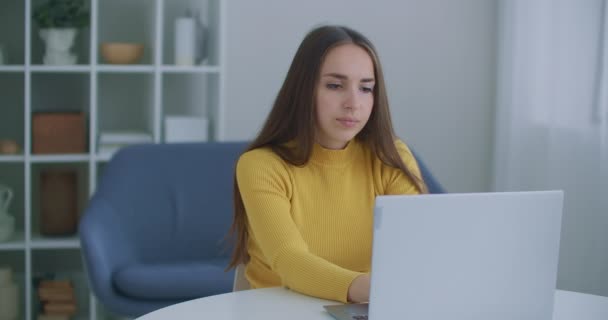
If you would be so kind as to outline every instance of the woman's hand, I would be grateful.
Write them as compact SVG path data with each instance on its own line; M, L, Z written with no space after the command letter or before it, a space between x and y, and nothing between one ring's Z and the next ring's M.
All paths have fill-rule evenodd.
M369 301L370 287L370 274L364 274L355 278L352 282L348 290L348 301L356 303L367 302Z

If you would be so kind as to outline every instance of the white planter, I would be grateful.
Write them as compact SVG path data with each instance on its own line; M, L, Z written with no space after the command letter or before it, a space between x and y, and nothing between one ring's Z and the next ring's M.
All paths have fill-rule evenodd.
M49 28L47 29L41 29L39 34L45 43L45 54L43 58L44 65L74 65L77 61L77 56L70 51L77 33L77 29L73 28Z

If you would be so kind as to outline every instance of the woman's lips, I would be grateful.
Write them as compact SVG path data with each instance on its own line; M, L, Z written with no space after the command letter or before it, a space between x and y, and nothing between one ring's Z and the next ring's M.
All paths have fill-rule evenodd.
M355 119L351 118L338 118L337 121L343 126L349 128L351 128L357 125L359 121Z

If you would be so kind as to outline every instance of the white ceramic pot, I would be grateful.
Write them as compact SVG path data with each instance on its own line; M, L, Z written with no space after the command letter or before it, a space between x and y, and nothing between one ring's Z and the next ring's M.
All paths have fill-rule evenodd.
M76 37L77 29L73 28L49 28L47 29L41 29L39 34L45 43L45 54L43 60L44 64L49 65L72 65L76 64L77 59L76 55L71 53L70 50Z

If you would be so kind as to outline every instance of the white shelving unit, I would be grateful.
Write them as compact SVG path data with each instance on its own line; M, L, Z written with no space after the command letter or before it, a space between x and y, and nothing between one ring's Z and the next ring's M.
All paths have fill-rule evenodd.
M11 187L16 193L9 211L17 219L17 229L13 238L0 244L0 266L6 265L12 268L20 288L20 319L35 320L40 307L32 281L38 275L51 272L73 281L77 296L78 312L74 319L117 319L100 305L89 290L80 255L80 244L77 235L59 238L42 236L39 231L39 172L48 167L62 167L75 168L78 173L80 198L79 205L80 213L86 208L88 198L95 190L98 179L111 155L98 153L97 137L103 130L141 130L151 134L155 143L164 143L163 118L167 115L182 115L203 116L209 119L209 141L223 140L223 100L225 63L223 57L225 0L87 0L90 13L90 26L79 31L73 51L79 55L78 64L73 66L48 66L42 64L44 46L38 35L38 29L31 17L31 11L44 0L1 0L0 5L0 43L4 49L6 64L0 66L0 139L16 139L22 151L15 155L0 155L0 183ZM88 143L86 154L32 154L32 115L38 111L75 111L83 111L87 117ZM201 13L201 17L207 28L207 56L202 65L187 67L173 65L173 21L188 9ZM107 41L144 42L145 52L141 62L133 65L113 65L105 63L99 51L100 44Z

